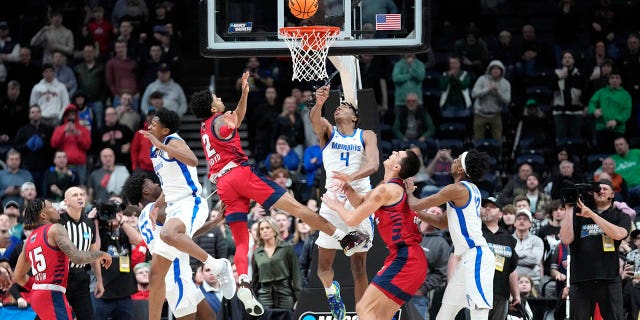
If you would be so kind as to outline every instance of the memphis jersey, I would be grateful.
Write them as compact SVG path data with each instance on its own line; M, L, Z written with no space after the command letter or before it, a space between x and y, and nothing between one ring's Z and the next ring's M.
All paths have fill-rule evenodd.
M222 116L222 114L216 114L201 123L201 140L207 163L209 170L209 178L215 175L222 170L225 166L231 162L234 162L238 165L246 162L248 158L242 149L240 138L237 130L233 130L231 137L224 139L218 136L215 131L214 126L215 119Z
M380 235L388 248L390 252L389 256L393 256L399 246L408 246L421 243L422 236L418 226L419 221L414 211L410 209L406 192L403 192L402 198L397 202L391 205L380 207L374 214L378 229ZM393 178L386 183L391 184L399 184L404 190L405 186L401 179Z
M355 129L353 134L349 136L345 136L340 133L334 125L332 134L322 151L322 157L324 166L326 173L326 183L325 187L330 186L333 182L333 171L339 172L350 175L358 171L365 160L365 147L363 139L363 130L358 128ZM371 189L369 177L365 177L354 181L350 184L357 193L365 193Z
M144 241L152 254L155 254L154 245L159 241L155 241L160 238L159 234L161 229L160 225L153 226L150 218L150 214L153 209L155 205L155 202L151 202L145 206L142 210L138 218L138 228L142 236Z
M481 195L477 187L472 183L465 181L460 182L465 186L469 193L469 198L465 206L457 207L451 202L447 202L447 216L449 229L456 255L461 255L473 247L487 246L486 241L482 234L482 223L480 215Z
M165 197L167 204L187 197L199 195L202 189L198 179L196 168L187 165L174 158L169 158L168 153L153 146L151 149L151 153L150 157L153 164L154 170L160 181ZM165 137L163 143L168 144L171 139L183 140L176 132Z
M25 250L26 256L31 265L34 282L34 284L52 284L64 287L66 288L68 279L69 259L66 254L56 247L52 247L47 241L47 234L52 224L45 224L34 229L29 237L25 242Z

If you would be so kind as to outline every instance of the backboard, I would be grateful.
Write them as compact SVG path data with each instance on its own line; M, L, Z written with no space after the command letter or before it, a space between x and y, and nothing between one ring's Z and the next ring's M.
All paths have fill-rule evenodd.
M200 42L201 54L206 57L224 58L229 57L272 56L290 56L289 51L284 41L278 34L278 29L282 27L309 25L327 25L340 27L340 36L329 50L329 55L384 54L394 54L414 52L424 52L430 45L430 0L319 0L318 11L313 17L305 20L298 19L290 13L287 0L200 0Z

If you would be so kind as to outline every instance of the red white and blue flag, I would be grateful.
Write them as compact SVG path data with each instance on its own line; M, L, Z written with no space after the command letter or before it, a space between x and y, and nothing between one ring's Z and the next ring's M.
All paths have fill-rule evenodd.
M401 30L401 14L376 14L376 30Z

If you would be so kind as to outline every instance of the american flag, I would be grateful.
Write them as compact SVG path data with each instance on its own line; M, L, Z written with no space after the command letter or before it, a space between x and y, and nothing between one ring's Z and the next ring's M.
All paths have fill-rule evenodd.
M401 30L401 14L376 14L376 30Z

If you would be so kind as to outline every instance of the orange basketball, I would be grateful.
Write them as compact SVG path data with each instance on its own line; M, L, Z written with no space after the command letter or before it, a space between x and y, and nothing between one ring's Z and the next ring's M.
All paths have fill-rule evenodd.
M314 15L318 8L318 0L288 0L290 12L296 17L300 19L307 19Z

